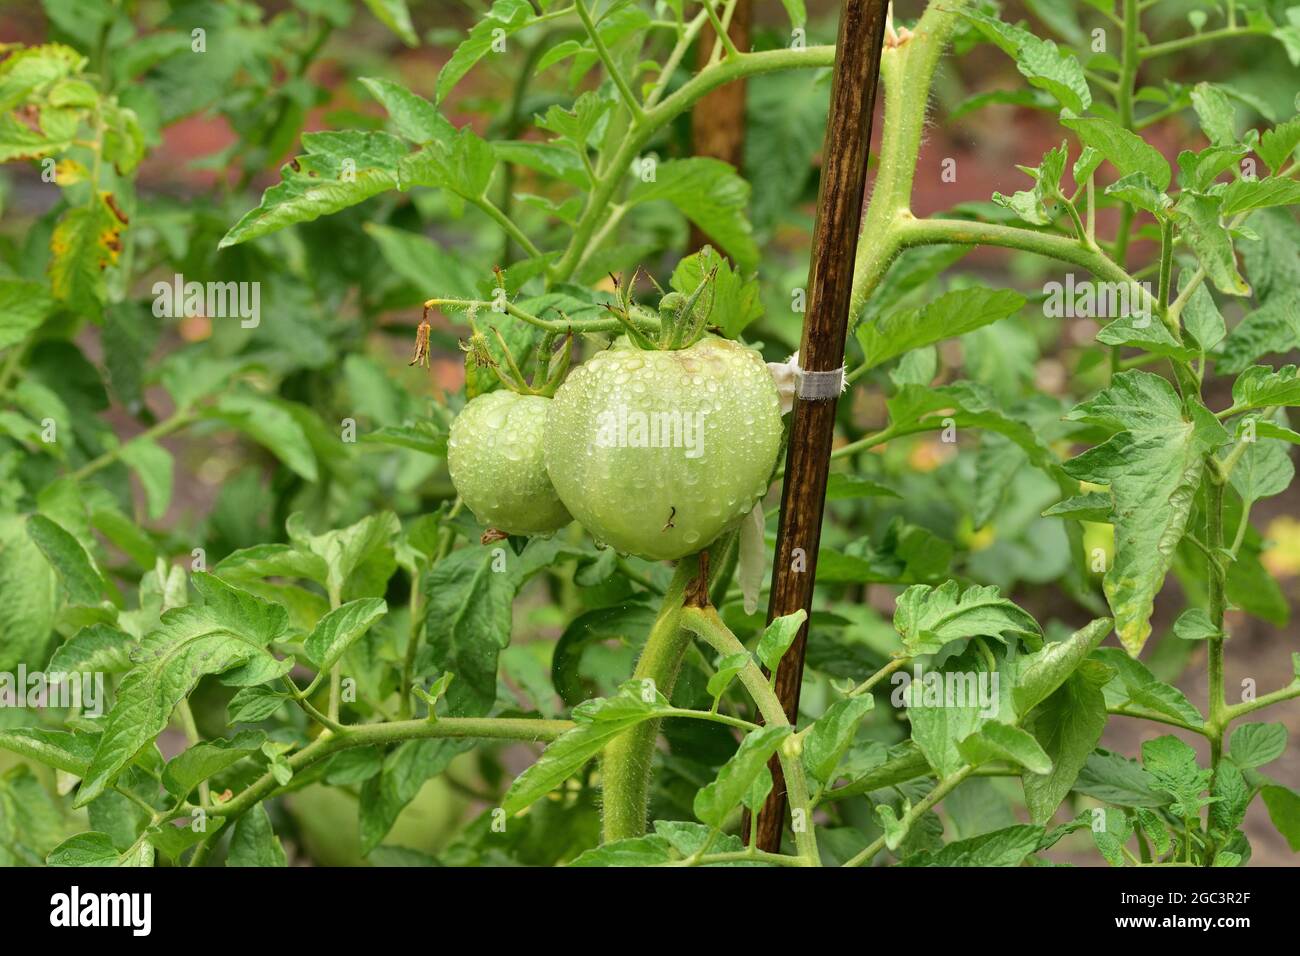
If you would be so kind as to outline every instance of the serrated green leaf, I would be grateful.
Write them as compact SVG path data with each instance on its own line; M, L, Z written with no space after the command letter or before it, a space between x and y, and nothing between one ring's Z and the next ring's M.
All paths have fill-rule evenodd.
M115 703L106 717L94 758L73 804L82 807L96 798L112 783L121 769L168 725L173 708L189 694L204 674L226 674L227 681L254 685L284 671L265 647L282 636L288 623L285 610L225 584L218 579L202 572L194 574L194 582L207 603L174 608L164 613L157 629L149 633L131 655L135 665L118 686Z
M995 586L974 586L962 591L957 581L949 580L936 588L928 585L913 585L897 598L894 625L910 655L916 655L935 652L951 641L982 635L1004 639L1005 634L1041 634L1036 621L1026 612L1010 601L1002 597Z
M777 618L768 625L761 636L756 649L756 654L761 663L770 671L775 672L783 656L795 639L807 618L806 612L801 609L793 613Z
M741 272L753 271L758 261L758 251L747 214L752 189L729 164L713 158L693 157L685 159L668 160L657 164L653 181L638 180L629 192L627 202L634 205L663 199L671 203L735 261Z
M67 590L69 598L75 604L92 605L98 602L109 586L92 558L76 538L54 521L44 515L37 514L29 517L27 521L28 534L59 574Z
M740 804L753 783L766 769L767 762L791 733L790 726L770 726L748 732L733 756L724 764L715 780L699 790L694 801L694 812L700 820L714 827L721 827L729 813Z
M1020 728L996 721L985 722L976 732L958 742L958 752L972 765L976 766L994 760L1006 760L1019 765L1032 773L1047 774L1053 769L1051 760L1031 734Z
M255 239L296 223L311 221L357 204L379 193L398 187L398 164L408 154L408 147L397 137L382 132L327 131L302 134L303 154L281 169L282 182L266 190L258 207L245 214L227 233L218 244L222 248Z
M387 613L387 604L382 598L363 598L344 604L325 615L304 643L304 649L309 659L323 673L328 672L343 655L349 647Z
M258 752L267 739L263 731L242 731L233 737L201 742L192 746L168 762L162 773L163 787L174 797L185 798L203 781L232 766L247 756Z
M912 350L977 329L1015 314L1023 307L1026 301L1022 295L1011 290L995 290L982 287L971 287L946 293L922 308L897 312L876 321L860 324L856 334L865 354L867 367L874 367Z
M832 783L841 759L854 740L859 723L875 704L871 694L865 693L855 697L844 698L833 703L804 736L801 758L810 776L824 787Z
M1286 726L1281 723L1250 723L1237 726L1232 732L1229 742L1229 755L1233 763L1243 770L1260 767L1277 759L1285 752L1288 733Z

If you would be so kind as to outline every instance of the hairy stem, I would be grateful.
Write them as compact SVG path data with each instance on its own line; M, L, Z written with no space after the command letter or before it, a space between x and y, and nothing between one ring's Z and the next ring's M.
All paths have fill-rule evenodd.
M640 836L645 832L651 764L660 722L656 720L642 723L615 738L605 749L602 768L603 812L603 836L605 842ZM691 639L689 634L681 629L680 623L686 586L698 573L698 559L691 557L680 561L663 599L659 613L649 634L632 679L653 681L656 689L666 697L670 696L683 658Z

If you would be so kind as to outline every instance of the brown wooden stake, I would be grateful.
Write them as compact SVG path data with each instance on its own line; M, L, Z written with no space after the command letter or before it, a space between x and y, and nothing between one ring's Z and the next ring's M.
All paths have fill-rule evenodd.
M799 355L799 366L808 373L838 370L843 366L853 271L862 212L869 144L886 21L887 0L844 0L839 25L829 118L823 145L823 161L813 245L807 313ZM772 581L768 620L811 607L837 401L833 397L821 400L796 399L793 410ZM778 667L775 688L789 721L796 723L807 636L806 623ZM771 764L775 787L759 814L757 845L768 852L778 852L786 813L786 787L776 759Z

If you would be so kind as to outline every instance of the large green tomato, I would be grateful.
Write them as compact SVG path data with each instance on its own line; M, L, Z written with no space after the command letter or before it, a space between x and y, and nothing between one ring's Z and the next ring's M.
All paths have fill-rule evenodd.
M781 405L772 376L758 353L729 340L708 336L689 348L666 351L640 350L623 339L573 371L552 400L546 424L545 457L553 485L567 508L598 540L621 551L654 560L673 559L702 550L753 506L766 491L782 437Z
M481 523L512 534L534 534L552 532L568 524L572 520L548 479L542 448L545 421L550 400L539 396L521 395L504 389L481 395L470 401L452 423L448 447L448 465L452 482L463 501Z

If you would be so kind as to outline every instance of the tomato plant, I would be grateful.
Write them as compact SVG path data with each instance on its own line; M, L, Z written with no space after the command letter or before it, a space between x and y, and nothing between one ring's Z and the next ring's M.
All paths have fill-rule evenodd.
M1300 20L1281 1L1031 3L1027 17L974 0L897 4L881 61L883 117L853 278L849 342L812 611L763 619L799 339L836 13L792 0L740 50L727 32L741 0L496 0L461 32L439 4L299 0L287 5L44 0L19 41L0 45L0 159L6 162L0 272L0 861L7 865L780 865L1014 865L1056 862L1236 866L1300 849L1300 783L1286 725L1300 691L1300 657L1284 650L1298 571L1291 409L1300 406L1300 224ZM744 81L749 108L742 166L691 153L689 115L711 91ZM807 667L797 721L788 720L769 677L807 625ZM760 850L746 824L779 782L791 807L781 851ZM183 152L195 131L217 129L221 146L198 160ZM436 76L418 69L428 48L443 48Z

